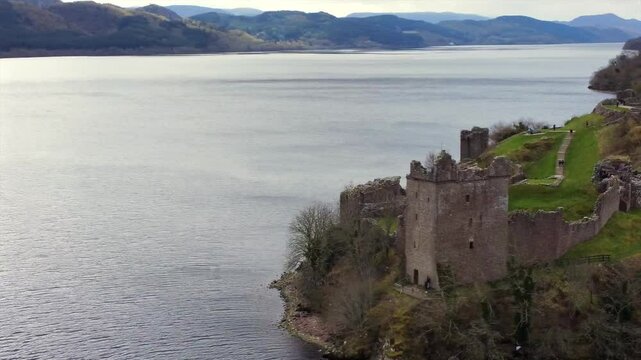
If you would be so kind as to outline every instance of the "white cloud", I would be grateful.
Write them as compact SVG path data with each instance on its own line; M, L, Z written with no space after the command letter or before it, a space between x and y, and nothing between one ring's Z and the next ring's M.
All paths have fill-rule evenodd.
M641 18L641 0L328 0L322 1L318 0L109 0L114 4L126 7L145 5L152 1L160 5L172 5L176 4L195 5L222 8L251 7L266 10L284 10L325 11L340 16L353 12L369 11L374 12L449 11L471 13L489 16L510 15L526 15L548 20L568 20L581 15L608 13L614 13L625 18Z

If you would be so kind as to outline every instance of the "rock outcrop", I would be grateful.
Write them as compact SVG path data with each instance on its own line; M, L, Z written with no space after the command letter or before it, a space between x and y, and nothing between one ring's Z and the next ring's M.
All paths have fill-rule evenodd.
M623 157L612 157L601 161L595 165L592 181L596 185L598 190L602 193L606 191L611 177L615 177L619 179L619 190L621 198L620 210L627 211L641 208L641 174L634 170L629 160Z

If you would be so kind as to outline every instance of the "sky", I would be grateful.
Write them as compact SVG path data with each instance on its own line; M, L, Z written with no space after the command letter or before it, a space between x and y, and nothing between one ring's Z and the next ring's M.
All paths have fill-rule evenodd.
M100 2L108 2L125 7L143 6L153 2L159 5L195 5L219 8L226 8L249 7L264 10L300 10L308 12L325 11L340 17L353 12L383 12L448 11L478 14L493 17L501 15L525 15L547 20L569 20L581 15L613 13L625 18L641 18L641 0L323 0L173 0L96 0Z

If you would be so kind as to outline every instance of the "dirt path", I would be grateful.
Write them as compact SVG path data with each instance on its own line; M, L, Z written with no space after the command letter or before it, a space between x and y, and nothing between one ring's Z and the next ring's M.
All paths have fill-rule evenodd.
M566 136L561 145L557 154L557 158L555 174L557 180L554 184L557 186L563 181L565 168L566 154L574 136L574 132L568 132Z

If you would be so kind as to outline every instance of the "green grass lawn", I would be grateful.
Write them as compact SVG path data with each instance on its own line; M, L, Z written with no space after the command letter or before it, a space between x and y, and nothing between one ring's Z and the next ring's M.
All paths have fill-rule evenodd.
M510 188L509 199L509 210L555 210L560 207L564 208L564 217L568 220L576 220L591 214L598 194L591 182L592 173L594 166L599 159L599 147L596 133L600 128L602 117L591 114L575 118L568 123L564 129L575 129L575 135L566 155L565 180L558 188L533 184L516 185ZM586 121L590 126L586 127Z
M494 156L505 156L513 160L516 153L524 148L525 145L538 142L545 138L551 138L554 142L552 149L548 151L541 157L531 162L526 162L523 169L529 179L544 179L554 175L555 170L556 156L562 142L565 137L566 133L546 130L544 133L535 135L521 134L515 135L499 143L490 153Z
M544 179L529 179L527 180L527 184L532 185L542 185L549 186L553 185L556 181L556 178L548 178Z
M636 212L626 213L620 212L614 215L613 217L595 238L574 247L564 255L563 259L573 259L595 255L610 254L613 260L618 260L630 256L641 253L641 211L634 211Z
M619 107L618 107L615 105L605 105L604 107L610 110L621 112L628 112L629 110L630 109Z

